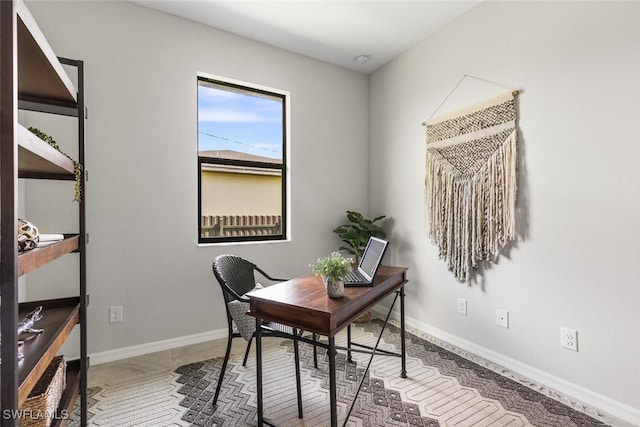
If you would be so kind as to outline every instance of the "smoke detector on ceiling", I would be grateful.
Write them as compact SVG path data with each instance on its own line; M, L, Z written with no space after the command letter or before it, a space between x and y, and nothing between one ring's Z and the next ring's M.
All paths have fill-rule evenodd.
M358 64L364 64L368 62L369 58L369 56L367 55L359 55L354 58L354 62Z

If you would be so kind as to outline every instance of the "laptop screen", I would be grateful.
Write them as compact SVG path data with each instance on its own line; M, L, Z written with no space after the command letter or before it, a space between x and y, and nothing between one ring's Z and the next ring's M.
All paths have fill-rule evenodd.
M386 241L373 237L371 237L366 247L359 265L359 269L362 274L366 275L368 280L372 279L375 274L383 256L387 245Z

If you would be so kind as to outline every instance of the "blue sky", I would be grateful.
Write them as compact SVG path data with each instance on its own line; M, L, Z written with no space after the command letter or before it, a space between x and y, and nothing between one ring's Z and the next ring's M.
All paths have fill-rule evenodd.
M282 159L282 103L280 99L242 94L199 84L198 89L198 146L200 151L209 150L232 150L266 157Z

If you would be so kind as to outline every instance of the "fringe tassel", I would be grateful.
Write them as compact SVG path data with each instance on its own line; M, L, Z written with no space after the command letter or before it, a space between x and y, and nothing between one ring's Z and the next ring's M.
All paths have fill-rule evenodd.
M463 175L446 161L437 150L427 150L426 166L427 178L425 182L426 196L427 233L439 249L439 257L445 261L459 282L469 282L472 268L476 268L484 261L494 261L503 247L516 237L515 222L517 144L515 128L508 137L490 157L486 163L473 176Z

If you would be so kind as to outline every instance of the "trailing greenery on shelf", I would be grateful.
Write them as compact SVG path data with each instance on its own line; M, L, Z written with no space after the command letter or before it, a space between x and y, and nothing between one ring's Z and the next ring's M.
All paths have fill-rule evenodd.
M319 258L315 264L310 265L314 273L319 275L332 282L336 282L344 279L348 276L352 269L352 259L344 257L338 252L334 251L330 255L323 258Z
M34 127L29 127L28 131L30 131L44 141L61 153L73 161L74 165L75 179L75 184L74 201L80 202L81 198L81 193L80 189L82 180L82 165L73 159L68 155L62 151L55 140L50 136L46 134L38 129Z
M341 225L332 231L339 235L343 242L349 246L342 246L338 248L356 256L356 262L360 259L370 237L385 238L386 234L384 230L380 226L374 223L385 218L385 215L379 216L372 219L367 219L360 213L353 211L346 211L348 223Z

